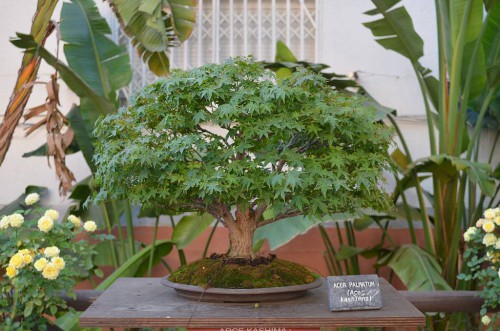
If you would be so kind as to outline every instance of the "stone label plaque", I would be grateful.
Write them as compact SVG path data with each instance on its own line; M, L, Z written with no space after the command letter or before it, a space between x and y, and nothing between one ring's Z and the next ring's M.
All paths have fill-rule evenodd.
M331 311L361 310L380 309L382 308L381 292L380 292L378 276L376 275L355 275L353 276L331 276L327 277L328 288L329 306Z

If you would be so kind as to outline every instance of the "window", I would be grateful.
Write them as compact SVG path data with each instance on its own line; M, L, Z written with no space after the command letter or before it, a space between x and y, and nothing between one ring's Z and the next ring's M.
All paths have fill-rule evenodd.
M191 37L179 47L172 48L169 56L171 67L187 69L211 62L220 62L231 56L244 55L254 55L258 60L274 61L276 41L280 40L286 43L297 56L301 60L315 61L317 54L317 24L318 20L317 7L317 0L199 0L197 19L197 25ZM132 92L157 79L142 62L122 31L115 29L115 40L128 45L133 71L133 80L128 88L124 92L127 96ZM116 21L112 26L119 27Z

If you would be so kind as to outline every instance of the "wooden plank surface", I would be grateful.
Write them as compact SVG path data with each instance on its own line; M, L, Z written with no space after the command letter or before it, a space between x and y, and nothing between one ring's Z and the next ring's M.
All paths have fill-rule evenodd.
M312 290L304 297L283 302L261 303L256 308L255 304L215 303L205 303L184 299L176 295L174 290L161 285L159 278L123 278L118 280L93 303L80 317L80 327L176 327L197 328L312 328L345 326L406 327L425 325L425 317L390 285L384 279L380 278L383 308L379 310L339 312L330 312L328 305L328 293L325 280L322 287Z

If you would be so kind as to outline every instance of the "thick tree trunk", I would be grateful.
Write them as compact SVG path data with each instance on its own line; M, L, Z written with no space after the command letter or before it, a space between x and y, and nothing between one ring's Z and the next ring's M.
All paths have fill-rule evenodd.
M227 225L229 232L230 246L229 255L230 257L247 258L254 258L255 256L253 249L253 237L256 227L255 217L251 211L248 210L243 213L236 211L236 218L235 222L231 222Z

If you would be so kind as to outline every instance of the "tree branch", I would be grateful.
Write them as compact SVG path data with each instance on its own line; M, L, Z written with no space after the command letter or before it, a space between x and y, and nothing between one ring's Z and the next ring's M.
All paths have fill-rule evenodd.
M265 225L270 224L283 219L291 217L296 216L303 214L303 212L302 211L294 210L295 211L290 211L286 213L281 214L272 219L267 220L257 223L257 228L261 227Z
M267 204L264 202L262 203L256 207L255 212L255 219L257 223L267 208Z

